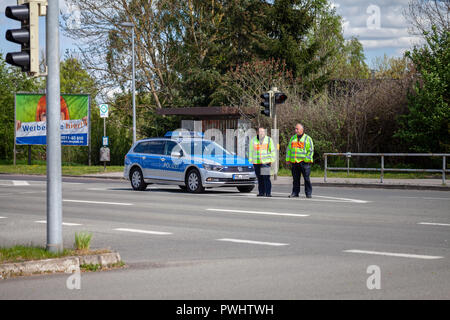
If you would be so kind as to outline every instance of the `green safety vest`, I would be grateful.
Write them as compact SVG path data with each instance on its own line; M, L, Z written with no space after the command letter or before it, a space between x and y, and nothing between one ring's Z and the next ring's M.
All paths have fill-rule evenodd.
M273 141L270 137L266 136L261 143L256 135L251 141L249 147L249 162L253 164L262 164L271 163L275 162L276 152Z
M308 135L304 134L299 141L297 135L295 135L291 138L287 148L286 155L286 162L300 163L298 162L313 163L314 147L312 139Z

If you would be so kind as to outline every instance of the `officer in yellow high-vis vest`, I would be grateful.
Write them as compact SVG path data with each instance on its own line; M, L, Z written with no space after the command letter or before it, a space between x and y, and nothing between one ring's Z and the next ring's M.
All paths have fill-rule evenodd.
M255 169L255 173L257 177L258 181L258 187L259 191L258 196L262 196L271 197L271 183L270 179L271 169L271 164L275 162L276 156L276 150L274 146L273 140L267 136L264 128L258 128L258 135L253 138L250 142L249 147L249 162L253 164Z
M299 197L300 189L300 180L302 174L305 182L305 193L307 198L312 198L312 185L310 180L311 164L313 163L314 147L312 139L308 135L304 134L304 129L302 124L297 124L295 128L295 135L291 137L286 153L286 162L291 163L291 171L293 179L293 187L291 195L288 197Z

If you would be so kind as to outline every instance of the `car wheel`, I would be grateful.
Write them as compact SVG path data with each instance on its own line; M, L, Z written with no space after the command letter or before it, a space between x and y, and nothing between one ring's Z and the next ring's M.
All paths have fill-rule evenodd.
M135 168L131 170L130 177L131 185L133 189L138 191L142 191L146 190L147 186L147 183L144 182L144 180L142 172L139 168Z
M254 186L239 186L236 188L240 191L238 192L246 193L250 193L254 188Z
M186 182L185 180L187 191L188 191L192 193L200 193L204 191L204 187L202 186L201 177L200 173L195 169L189 171L186 177Z

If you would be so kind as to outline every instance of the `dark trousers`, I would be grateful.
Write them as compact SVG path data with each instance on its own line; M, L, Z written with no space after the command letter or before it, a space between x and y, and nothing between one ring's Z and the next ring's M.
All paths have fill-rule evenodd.
M270 168L271 168L270 164L254 164L255 172L256 175L258 180L258 184L259 194L262 195L271 195L271 189L272 187L270 179Z
M309 163L302 162L298 163L292 163L292 167L291 169L293 180L293 185L292 194L299 195L300 191L300 181L301 175L303 175L305 184L305 194L308 195L312 195L312 185L310 180L311 164Z

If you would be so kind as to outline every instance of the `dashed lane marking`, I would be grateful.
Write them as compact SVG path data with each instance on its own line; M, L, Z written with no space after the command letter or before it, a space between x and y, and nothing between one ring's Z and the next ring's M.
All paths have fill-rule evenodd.
M217 241L231 242L235 243L252 244L257 245L276 246L287 246L290 244L284 243L267 242L255 241L251 240L237 239L224 238L222 239L217 239Z
M441 259L444 257L440 256L419 255L412 254L402 253L380 252L374 251L354 250L345 250L342 252L351 253L363 254L374 255L378 255L395 257L410 258L421 259L430 260L437 259Z
M231 213L242 213L247 214L266 215L283 216L298 217L309 217L309 215L303 214L283 213L270 212L254 211L235 210L233 209L222 209L210 208L205 210L210 211L220 212Z
M165 232L156 231L146 230L135 229L123 228L117 228L113 230L119 231L135 233L147 234L158 235L170 235L173 233Z

